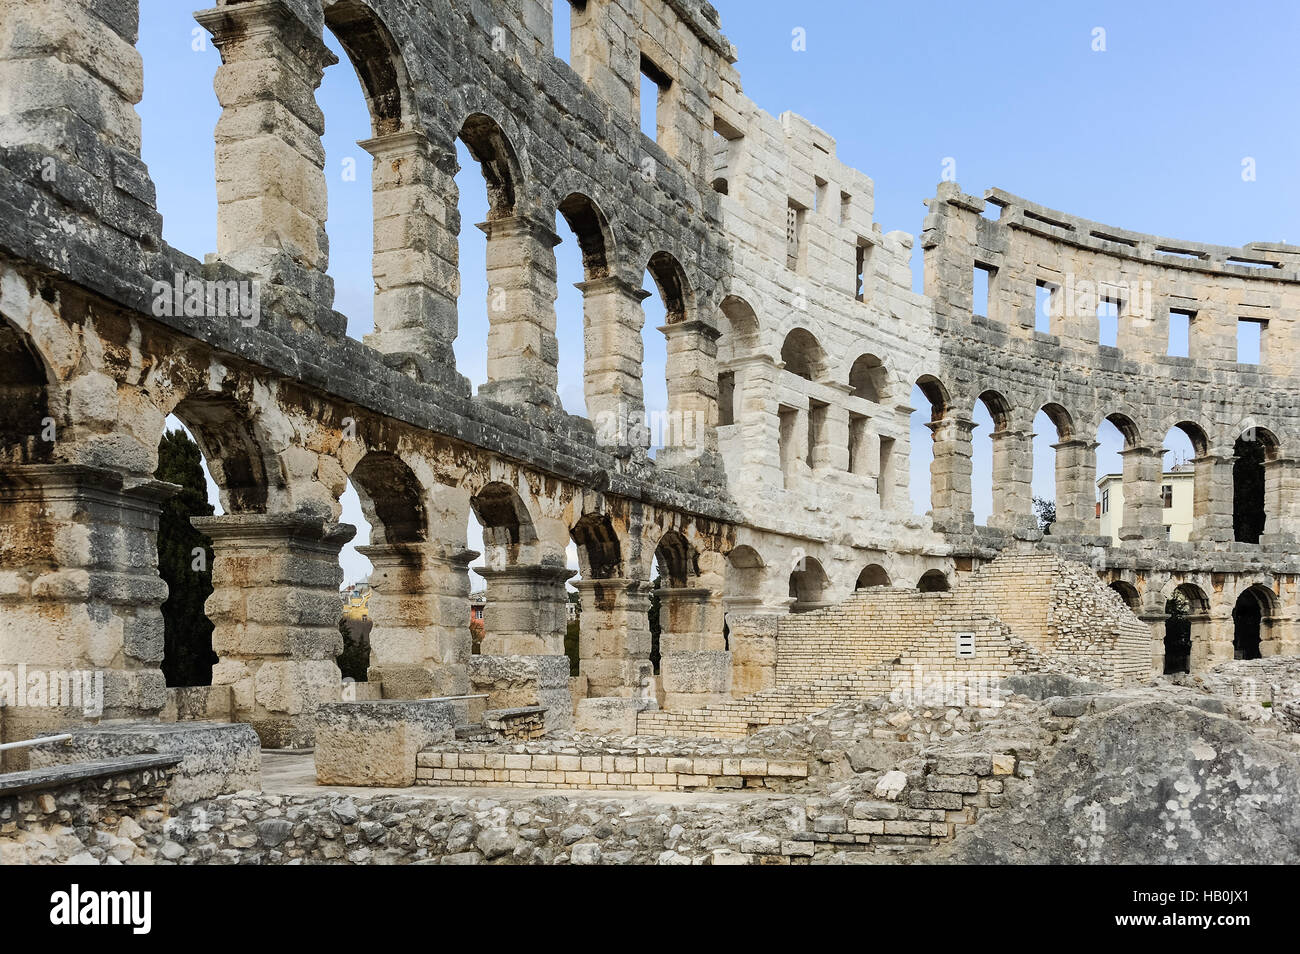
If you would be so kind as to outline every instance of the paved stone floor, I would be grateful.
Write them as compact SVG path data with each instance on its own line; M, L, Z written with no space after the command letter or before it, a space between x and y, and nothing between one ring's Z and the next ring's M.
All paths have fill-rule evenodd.
M331 792L359 796L400 795L433 799L486 797L501 801L528 801L544 795L556 795L579 800L589 798L602 801L625 799L643 804L692 805L747 802L755 799L791 797L763 791L718 792L592 791L538 787L527 789L484 787L436 787L419 786L398 788L334 786L324 786L316 784L314 758L312 751L264 750L262 754L262 785L264 793L283 795L310 795Z

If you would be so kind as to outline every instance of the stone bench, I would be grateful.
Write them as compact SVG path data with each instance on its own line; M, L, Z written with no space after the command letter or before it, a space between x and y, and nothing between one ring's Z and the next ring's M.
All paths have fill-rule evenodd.
M418 753L431 745L454 739L456 711L452 703L438 700L384 700L323 704L315 712L315 761L318 784L361 786L403 787L415 784L416 762Z

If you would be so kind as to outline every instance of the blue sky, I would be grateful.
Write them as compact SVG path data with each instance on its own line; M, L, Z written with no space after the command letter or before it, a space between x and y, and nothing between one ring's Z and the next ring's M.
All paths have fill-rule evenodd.
M1296 178L1300 125L1294 122L1294 91L1300 87L1300 64L1294 52L1300 6L1287 3L925 3L716 0L725 34L738 46L745 92L771 113L792 109L829 131L837 139L839 156L875 180L876 219L885 228L917 233L947 158L964 190L978 194L991 185L1087 218L1177 238L1228 244L1299 239L1300 183ZM144 156L156 184L166 241L198 258L215 249L215 198L212 131L220 112L211 85L220 58L182 3L142 0L140 43L145 65ZM341 63L328 70L317 99L325 112L331 260L338 309L349 316L349 334L359 338L371 328L369 157L355 143L371 134L356 74L328 34ZM486 331L483 235L471 225L486 218L486 198L478 171L461 152L462 278L457 364L476 386L484 380ZM572 284L582 278L574 240L560 222L559 279L560 391L567 408L581 412L581 297ZM661 305L647 301L645 382L650 410L666 405ZM982 523L991 499L986 415L976 410L975 510ZM914 427L913 498L925 510L928 431ZM1050 426L1036 439L1036 491L1051 496ZM1103 433L1099 469L1117 470L1118 435ZM359 526L358 543L369 535L350 490L342 518ZM348 548L343 563L349 581L367 572L367 562ZM1256 179L1243 182L1242 162L1253 159ZM471 519L471 546L481 547ZM920 287L919 249L913 285ZM797 29L806 48L794 49Z

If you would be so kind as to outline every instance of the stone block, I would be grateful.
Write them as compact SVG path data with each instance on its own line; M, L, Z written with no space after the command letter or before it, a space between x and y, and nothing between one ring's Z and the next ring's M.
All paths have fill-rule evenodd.
M250 725L206 722L151 723L142 722L120 722L67 730L74 736L70 741L32 748L29 755L31 766L37 767L120 758L145 754L176 755L181 758L169 787L169 800L175 806L235 792L261 789L261 749L258 737Z
M317 708L314 719L316 738L315 757L317 780L320 784L405 787L415 784L417 754L426 747L454 738L455 716L451 703L428 700L387 700L366 702L325 704Z
M656 707L651 701L634 698L602 697L578 700L575 727L578 731L605 736L628 737L637 735L637 717L640 712L653 711Z

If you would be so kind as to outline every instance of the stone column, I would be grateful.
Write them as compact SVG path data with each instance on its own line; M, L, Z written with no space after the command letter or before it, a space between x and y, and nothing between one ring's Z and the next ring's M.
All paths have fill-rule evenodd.
M941 420L927 424L933 435L933 460L931 466L932 511L934 519L957 524L973 524L971 479L972 475L972 437L975 424L971 419L951 414Z
M487 586L484 626L485 632L481 649L482 655L564 655L564 635L567 628L567 602L565 583L575 572L563 566L513 565L499 568L478 567L475 571L485 579ZM468 627L468 602L464 610Z
M1143 446L1127 447L1120 452L1122 459L1124 498L1123 522L1118 534L1122 542L1137 541L1161 542L1165 539L1161 520L1163 512L1160 495L1160 486L1162 474L1163 447Z
M101 719L155 718L166 702L165 682L160 667L165 643L161 607L168 589L158 574L156 537L161 506L177 488L149 478L133 479L115 471L80 465L0 465L0 699L0 740L24 740L44 730L96 723Z
M1032 436L1020 431L1005 430L992 432L992 508L990 526L1012 531L1034 526L1035 520L1032 508Z
M1052 528L1052 536L1095 535L1096 517L1096 442L1078 439L1072 439L1055 443L1056 523Z
M90 203L90 214L134 239L158 238L162 220L154 208L155 190L141 158L141 121L135 109L143 94L143 61L135 46L138 37L139 3L90 3L85 0L45 0L25 3L5 1L0 11L0 147L30 147L28 161L12 160L34 186L47 188L63 197L77 195L76 207ZM100 180L92 186L85 177Z
M301 513L281 514L244 514L191 519L195 526L213 541L213 592L205 606L214 626L213 647L220 658L213 671L213 685L231 685L235 719L252 725L267 748L295 748L313 745L312 715L319 704L340 700L341 676L335 659L344 647L338 625L341 615L339 551L356 531L348 524L333 524Z
M325 273L328 266L327 208L323 144L324 117L314 98L325 68L338 62L322 41L320 30L305 24L283 0L250 0L199 12L195 19L210 32L223 58L213 85L223 110L216 127L217 255L238 269L258 273L272 283L297 286L317 307L332 305L333 287Z
M660 671L664 694L664 708L670 710L690 709L730 699L732 690L732 654L727 652L723 632L723 612L720 592L705 586L660 589Z
M649 600L651 588L649 582L622 578L575 581L574 585L579 590L582 610L580 617L580 673L588 678L588 697L611 696L633 698L640 696L642 680L654 675L650 660L651 638L648 623Z
M550 225L522 214L491 219L477 226L487 234L487 265L489 330L487 348L487 381L479 390L480 395L505 404L529 404L558 409L557 380L558 348L555 331L556 263L553 248L561 241Z
M1192 541L1230 544L1234 540L1233 517L1233 457L1210 454L1202 454L1194 459L1193 526L1189 537Z
M577 283L584 296L584 338L585 342L584 391L589 418L595 427L598 442L607 446L646 446L644 395L642 380L643 345L641 331L645 321L642 303L650 294L614 275Z
M1225 612L1215 612L1189 615L1192 643L1189 670L1193 673L1205 671L1234 658L1235 625L1230 606Z
M454 341L458 329L456 290L458 283L456 237L447 226L456 207L450 198L455 195L454 178L439 165L436 153L423 130L408 130L377 137L358 144L373 156L374 247L373 270L375 284L374 317L375 330L364 338L366 344L383 353L407 353L426 358L450 377L455 375Z
M431 542L357 547L373 564L369 613L372 622L369 680L382 683L383 698L413 699L465 694L470 686L466 666L472 650L469 626L469 563L479 554L465 549L450 552Z
M1139 613L1139 618L1150 627L1152 635L1152 670L1155 675L1163 674L1165 665L1165 643L1166 629L1165 625L1169 617L1166 613L1155 610L1145 610Z
M694 320L674 323L659 327L667 339L667 373L668 419L664 434L665 442L656 459L663 466L671 466L699 458L704 453L717 451L718 392L717 371L717 341L722 333L701 321Z
M1300 471L1294 458L1279 457L1264 462L1264 472L1265 526L1260 541L1265 546L1281 548L1290 547L1300 535Z

